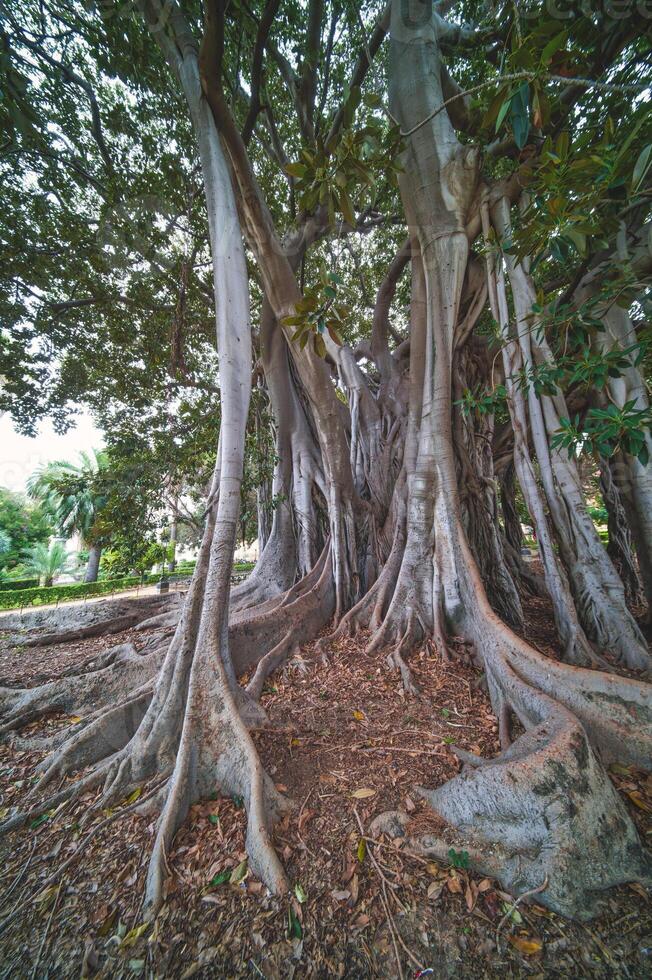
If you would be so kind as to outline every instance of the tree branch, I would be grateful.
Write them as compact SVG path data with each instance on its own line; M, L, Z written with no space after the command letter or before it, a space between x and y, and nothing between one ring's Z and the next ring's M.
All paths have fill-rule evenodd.
M251 96L249 108L242 130L242 137L246 147L253 132L256 120L261 109L260 92L265 46L281 0L268 0L265 7L257 30L252 61L251 80Z
M388 33L390 24L391 4L386 5L368 41L359 56L349 82L349 87L361 86L371 65L372 61ZM343 103L337 111L325 142L326 146L332 146L343 124L345 107Z

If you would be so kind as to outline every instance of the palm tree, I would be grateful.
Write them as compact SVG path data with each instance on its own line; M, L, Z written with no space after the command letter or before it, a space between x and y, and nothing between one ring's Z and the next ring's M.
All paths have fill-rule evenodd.
M38 543L25 552L25 566L27 571L38 577L42 585L46 587L52 586L54 576L65 568L68 560L68 555L64 546L61 542L53 542L49 547L42 543Z
M68 537L78 532L89 549L89 557L85 578L86 582L96 582L103 543L100 532L99 515L106 502L106 492L102 485L102 478L110 467L107 453L101 450L93 450L89 453L81 451L79 465L64 461L51 462L37 470L28 481L27 489L30 496L41 501L51 513L61 532Z

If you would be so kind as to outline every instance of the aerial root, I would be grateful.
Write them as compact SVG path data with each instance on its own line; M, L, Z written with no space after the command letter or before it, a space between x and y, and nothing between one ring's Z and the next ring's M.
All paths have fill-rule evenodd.
M285 634L281 641L260 660L254 674L246 687L246 691L254 700L259 701L262 694L266 679L278 668L298 652L299 648L297 637L298 628L294 627Z
M417 646L419 641L425 634L423 623L418 614L413 609L409 609L406 628L400 640L393 650L388 654L387 659L388 666L397 668L400 672L403 686L405 692L416 696L420 694L420 689L414 680L412 672L405 661L403 655L412 652Z

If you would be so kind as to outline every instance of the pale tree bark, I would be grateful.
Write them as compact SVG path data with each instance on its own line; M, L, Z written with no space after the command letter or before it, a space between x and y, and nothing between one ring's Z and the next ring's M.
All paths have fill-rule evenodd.
M509 625L523 628L523 611L519 594L505 557L498 517L498 505L492 448L494 429L494 413L481 412L465 415L457 404L454 414L454 434L463 525L492 607ZM475 343L471 337L456 354L453 369L454 399L459 404L465 389L475 390L489 381L489 367L486 346L479 338Z
M503 341L502 353L508 402L514 438L514 465L536 536L538 552L543 566L546 587L552 602L556 628L566 661L580 665L597 664L597 659L579 622L565 571L558 559L541 492L537 480L528 440L528 421L525 397L517 381L523 366L522 354L516 339L510 333L508 307L503 268L496 257L487 252L487 271L491 309L500 328ZM488 239L490 224L488 205L483 201L482 218L485 238Z
M648 620L652 614L652 463L642 464L638 459L619 452L614 463L613 475L623 499L632 533L641 572L648 609ZM612 301L597 304L593 313L602 320L604 329L596 332L594 340L596 349L605 354L613 350L626 350L636 345L638 340L635 328L628 312ZM649 397L645 379L631 356L631 364L616 378L609 377L607 383L609 398L618 408L622 408L630 400L637 411L649 408ZM574 298L578 304L589 300L600 287L604 270L599 268L586 276L574 293ZM648 430L644 432L648 452L652 461L652 436Z
M127 686L122 700L101 712L46 759L36 795L62 774L92 765L91 773L51 798L58 800L103 783L99 806L109 806L151 777L163 782L155 799L161 809L147 875L145 914L154 915L162 901L167 852L178 827L192 803L220 787L225 794L241 794L248 811L247 847L252 867L274 892L287 889L287 880L269 839L269 821L280 798L263 770L240 712L247 708L245 695L237 686L229 646L229 586L236 536L244 453L244 439L251 384L251 342L247 270L230 175L210 109L201 92L196 48L181 24L173 38L158 32L158 39L179 79L190 111L197 140L205 190L214 279L221 408L220 444L200 555L183 611L154 681ZM25 821L25 813L9 819L8 828Z
M579 617L586 634L603 651L608 652L628 667L649 669L650 659L646 642L626 603L623 586L588 514L575 461L559 449L550 448L550 438L560 427L560 418L569 415L563 394L559 391L556 395L537 394L533 381L526 384L530 427L540 469L541 479L560 550L569 579ZM554 364L554 358L547 344L540 320L533 310L536 300L536 292L526 263L517 262L510 252L505 252L505 259L515 310L517 339L524 367L530 379L539 363ZM494 207L492 217L501 241L511 240L511 228L508 202L503 199Z
M102 547L98 545L92 545L89 550L89 556L84 579L85 582L91 583L96 581L98 576L100 562L102 551Z
M642 584L634 553L631 530L618 486L613 472L618 465L618 460L602 458L600 460L600 488L608 515L608 540L607 551L614 564L623 583L628 602L633 605L639 604L643 597Z
M451 406L452 335L468 248L462 231L476 175L469 151L458 144L444 112L432 113L442 101L436 24L419 3L394 2L392 12L392 44L390 58L392 110L405 132L411 130L405 160L404 188L415 208L428 292L428 349L417 473L426 460L435 476L435 563L446 626L472 642L485 670L494 709L499 716L504 753L496 759L469 766L442 789L424 793L448 826L439 839L429 835L418 842L424 850L444 860L451 847L464 847L475 865L517 891L543 886L538 899L551 907L584 918L595 910L596 890L628 879L650 880L651 863L592 746L599 750L602 759L623 751L621 725L628 725L627 756L640 759L652 745L652 714L646 685L551 662L514 635L491 610L462 528L451 443ZM509 713L515 712L527 732L510 745ZM408 508L408 543L412 518L420 514ZM626 724L629 710L639 719Z

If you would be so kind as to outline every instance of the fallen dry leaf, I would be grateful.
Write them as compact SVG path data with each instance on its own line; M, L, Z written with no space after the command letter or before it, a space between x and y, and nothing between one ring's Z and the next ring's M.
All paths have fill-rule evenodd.
M376 790L371 788L360 788L360 789L353 791L351 795L354 799L364 799L372 797L376 795Z
M434 900L440 897L444 887L444 883L442 882L432 881L429 886L428 885L427 894L428 898Z
M476 898L470 883L468 883L465 892L465 900L468 911L472 911L475 904Z
M298 823L298 828L300 832L303 828L315 815L317 811L307 808L309 809L305 809L299 818Z
M508 935L508 939L511 944L522 953L529 956L540 952L542 948L542 944L540 941L519 936L512 935Z
M329 894L337 901L345 901L351 896L351 892L348 890L334 890Z

